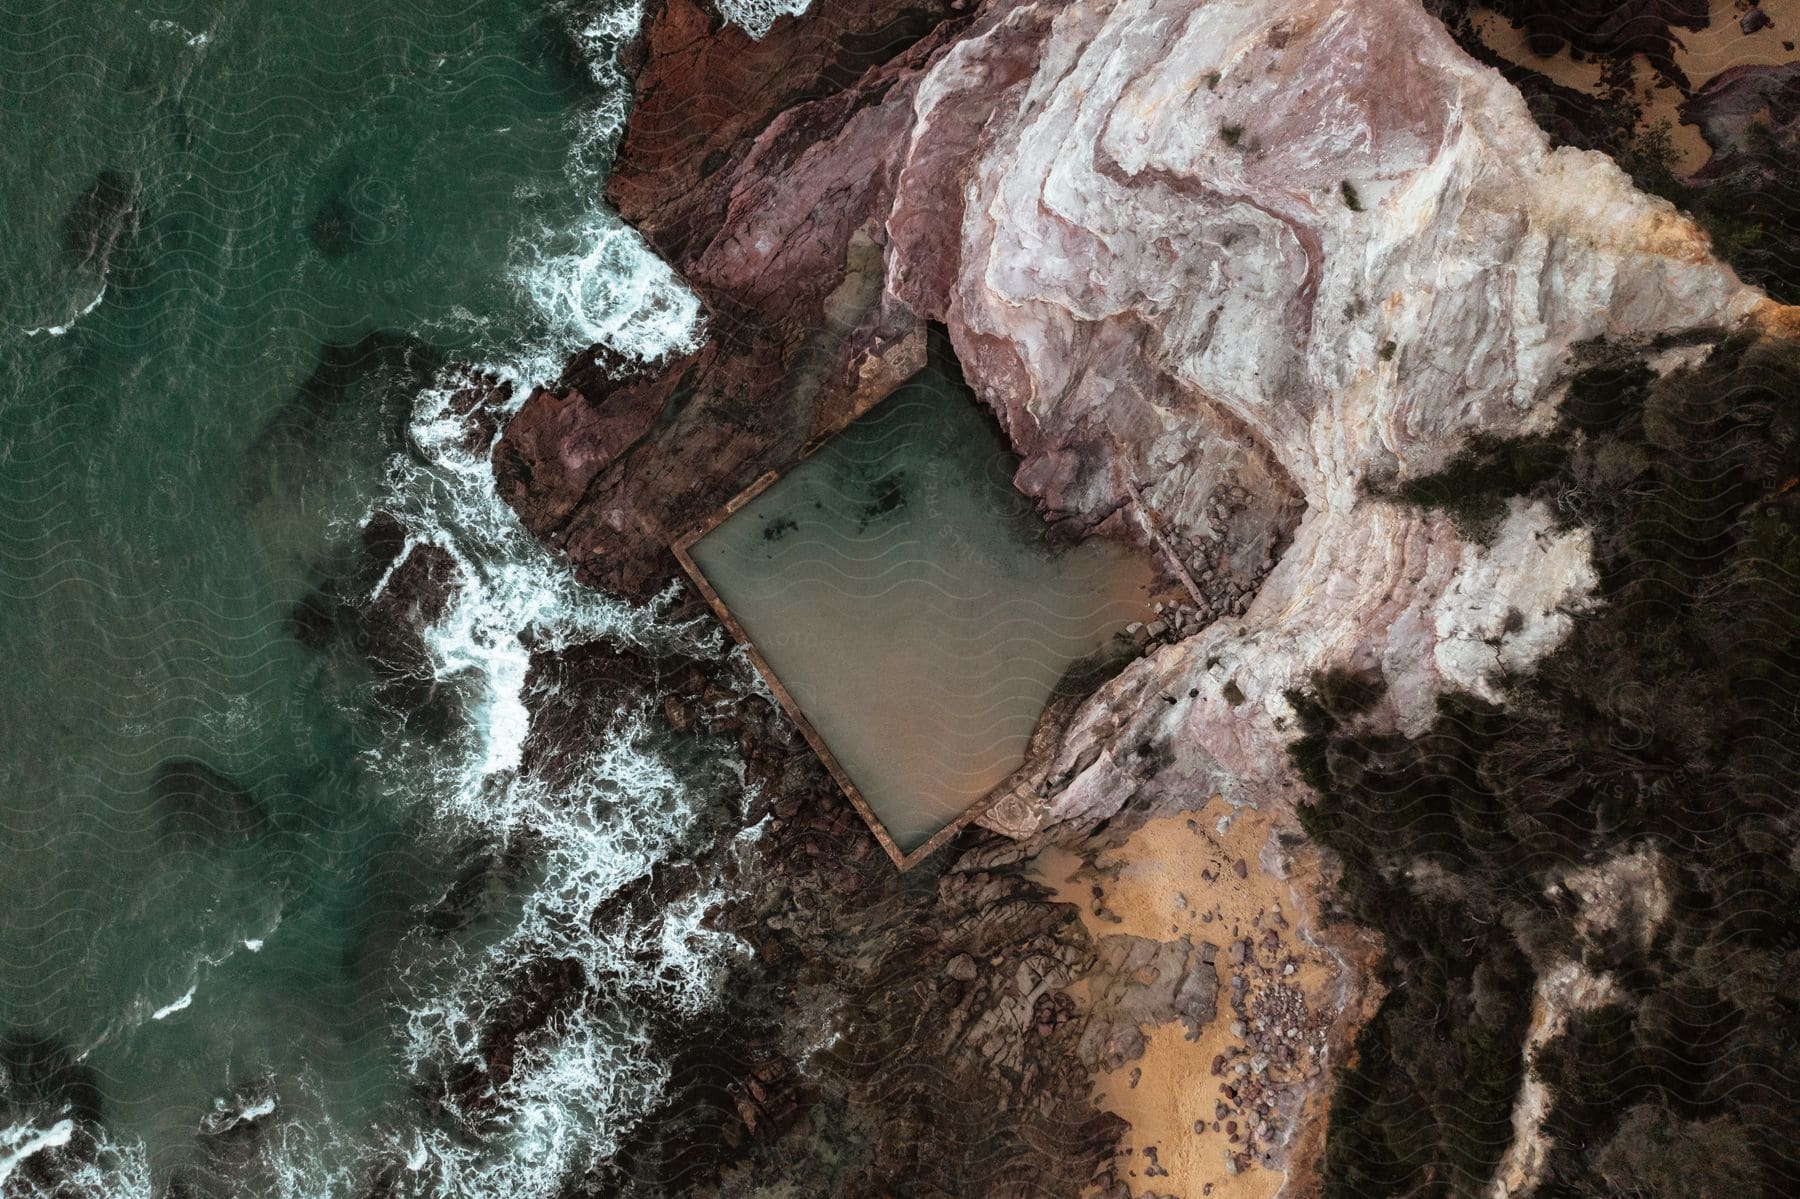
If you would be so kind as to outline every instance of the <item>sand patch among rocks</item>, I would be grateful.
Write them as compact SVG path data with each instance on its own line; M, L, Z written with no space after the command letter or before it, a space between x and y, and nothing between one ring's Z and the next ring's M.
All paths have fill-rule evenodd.
M1136 1058L1103 1064L1096 1074L1096 1100L1131 1124L1108 1196L1258 1199L1279 1194L1297 1164L1308 1174L1322 1135L1332 1056L1348 1027L1342 1016L1352 967L1334 949L1316 944L1318 871L1303 843L1284 847L1268 815L1252 809L1235 810L1217 796L1198 812L1151 819L1118 846L1087 856L1057 847L1040 854L1033 873L1061 899L1076 905L1095 940L1121 935L1169 943L1184 940L1211 956L1219 982L1211 1016L1194 1026L1176 1018L1143 1029L1145 1047ZM1070 988L1082 1010L1099 1014L1087 979Z
M1733 0L1712 0L1708 27L1700 32L1677 28L1674 60L1697 92L1712 77L1732 67L1786 64L1800 58L1793 46L1800 46L1800 0L1760 0L1759 7L1772 24L1746 35L1740 23L1745 11ZM1591 57L1577 58L1567 45L1553 55L1540 56L1529 50L1525 33L1491 10L1482 9L1475 12L1472 22L1483 43L1502 57L1548 76L1558 84L1594 96L1597 103L1606 100L1605 62ZM1634 90L1643 107L1642 130L1665 122L1669 127L1675 155L1673 167L1679 174L1690 175L1706 164L1711 152L1697 125L1683 125L1677 109L1686 96L1676 87L1661 79L1641 54L1634 59Z

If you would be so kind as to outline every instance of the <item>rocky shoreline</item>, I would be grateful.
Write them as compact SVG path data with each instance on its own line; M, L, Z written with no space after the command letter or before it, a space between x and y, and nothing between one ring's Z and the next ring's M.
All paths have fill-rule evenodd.
M710 919L752 948L713 1018L663 1030L677 1064L665 1103L582 1193L753 1193L782 1182L843 1195L1155 1194L1171 1160L1207 1195L1314 1191L1327 1085L1375 1000L1373 942L1323 918L1329 868L1295 825L1294 690L1328 669L1375 670L1385 682L1370 721L1416 732L1448 689L1487 695L1563 638L1594 586L1583 535L1518 502L1486 540L1384 494L1445 466L1470 436L1541 430L1590 338L1631 342L1774 319L1765 300L1711 258L1704 235L1597 155L1549 147L1514 88L1470 58L1431 15L1401 0L1283 3L1242 11L1183 4L823 4L754 42L691 0L666 0L630 54L636 96L607 196L701 297L708 327L693 351L641 368L594 349L526 399L494 444L495 485L526 526L591 585L645 602L677 575L669 544L762 472L783 466L920 369L928 325L939 325L1024 461L1014 483L1070 534L1172 543L1191 600L1145 631L1146 653L1059 719L1003 803L934 861L897 875L799 738L741 671L647 665L601 649L546 650L527 757L554 756L583 702L647 701L674 734L733 745L754 799L752 841L722 826L686 865L653 873L614 902L649 912L705 875L735 896ZM1106 932L1108 881L1173 850L1134 831L1211 806L1209 818L1260 829L1263 849L1199 876L1226 897L1301 878L1300 891L1224 916L1121 934ZM1212 1156L1131 1132L1160 1118L1117 1090L1176 1068L1151 1059L1206 1032L1208 1108L1188 1131ZM460 395L477 442L496 436L478 385ZM1034 859L1053 845L1070 870L1048 879ZM1058 888L1092 877L1091 904Z

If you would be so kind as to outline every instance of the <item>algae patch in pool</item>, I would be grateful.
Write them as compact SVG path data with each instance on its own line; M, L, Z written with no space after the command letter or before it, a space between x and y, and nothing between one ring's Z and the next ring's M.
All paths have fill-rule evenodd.
M958 376L953 360L934 364L687 548L689 557L784 689L901 852L909 855L978 802L1020 764L1039 716L1061 681L1124 651L1116 635L1144 615L1152 570L1145 556L1106 541L1059 546L1029 500L1010 486L1018 459Z

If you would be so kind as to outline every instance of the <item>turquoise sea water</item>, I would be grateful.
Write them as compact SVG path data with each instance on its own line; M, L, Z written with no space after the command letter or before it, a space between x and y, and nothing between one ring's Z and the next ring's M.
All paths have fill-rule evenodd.
M0 1194L34 1195L79 1174L93 1194L159 1194L172 1177L209 1194L346 1194L366 1185L379 1160L401 1170L404 1194L548 1194L560 1173L606 1147L660 1082L624 1000L523 1060L500 1104L506 1118L479 1137L420 1110L414 1084L455 1067L491 1015L495 970L545 948L595 968L614 948L563 921L670 851L691 824L689 793L718 782L708 764L670 763L624 713L583 784L637 805L630 819L565 798L554 809L517 766L526 631L551 640L610 634L653 646L690 635L574 587L494 502L483 462L461 450L430 386L442 361L482 362L527 383L591 340L654 354L692 334L694 303L598 201L624 98L608 49L635 26L636 9L563 9L508 0L149 3L137 6L7 0L0 71L0 877ZM434 668L462 699L456 727L435 734L373 704L371 681L349 654L319 654L293 637L293 606L348 560L374 507L391 508L455 555L469 584L430 642ZM421 942L415 914L455 877L470 839L504 843L529 831L541 849L516 892L456 936ZM673 913L675 974L705 991L708 935ZM193 1134L203 1123L257 1130L241 1161L202 1157Z

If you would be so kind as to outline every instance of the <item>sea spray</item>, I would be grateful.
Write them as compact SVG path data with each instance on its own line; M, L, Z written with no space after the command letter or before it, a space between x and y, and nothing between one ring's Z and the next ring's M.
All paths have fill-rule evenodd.
M307 1079L280 1080L281 1110L268 1118L251 1176L265 1193L283 1199L349 1194L384 1173L407 1195L526 1198L559 1194L571 1176L608 1156L663 1093L669 1069L652 1027L699 1014L716 1001L724 967L743 947L704 923L719 894L692 890L645 919L595 917L607 900L698 839L707 810L747 811L742 764L725 752L675 754L649 696L621 697L571 770L565 760L554 783L522 767L531 721L526 689L532 656L603 639L646 655L712 660L749 684L755 677L711 622L670 618L672 593L637 607L586 588L529 536L495 492L486 455L467 448L462 422L448 408L449 379L418 397L408 453L396 459L380 505L412 529L410 543L440 546L457 562L458 591L447 609L424 633L435 678L466 696L466 729L448 745L411 742L404 725L370 752L371 768L394 780L394 801L415 807L443 844L529 845L530 868L521 894L503 911L487 911L481 934L461 939L415 933L394 962L404 1007L397 1012L403 1068L429 1090L462 1071L485 1072L484 1043L505 1029L509 1006L534 964L575 964L581 992L516 1047L506 1078L481 1091L473 1108L448 1095L442 1120L400 1110L374 1131L335 1127ZM122 1174L100 1192L116 1199L146 1197Z
M522 243L514 279L532 299L546 327L540 344L555 357L514 364L526 368L510 377L532 382L558 372L563 354L603 342L628 357L649 360L694 346L701 331L698 299L615 212L598 201L628 113L631 87L618 65L620 51L642 26L642 4L620 4L584 18L567 17L602 99L579 115L565 169L569 189L596 198L582 218L574 223L542 227Z
M8 1181L26 1160L40 1153L66 1146L73 1136L75 1125L73 1119L64 1118L44 1128L29 1122L15 1124L0 1130L0 1188L7 1188Z
M588 590L529 536L495 492L487 455L469 450L446 384L420 398L411 432L413 452L396 462L386 508L457 562L459 587L448 611L424 633L437 679L471 696L469 732L449 761L439 761L426 801L447 829L503 846L528 839L535 859L534 884L518 906L512 929L482 947L447 947L435 963L426 952L405 1020L405 1067L423 1081L484 1069L483 1041L501 1031L512 992L533 963L576 964L583 991L516 1050L508 1076L482 1093L479 1112L447 1099L454 1127L411 1130L389 1146L426 1194L550 1196L579 1169L614 1152L626 1130L660 1097L668 1072L649 1033L651 1010L691 1017L714 1000L721 966L736 945L702 923L714 896L689 894L643 926L594 918L602 903L693 839L707 798L733 794L742 813L742 774L722 758L672 762L659 744L662 734L651 712L622 701L571 777L553 784L520 768L531 721L525 691L532 655L603 639L644 652L721 659L729 653L716 627L668 620L669 595L639 608ZM653 357L684 347L695 337L698 307L663 265L632 239L601 238L609 289L569 303L575 284L558 284L548 297L584 341L595 336L622 352ZM591 255L570 269L592 271Z
M507 984L532 961L573 961L586 985L581 995L519 1045L507 1078L480 1112L431 1112L407 1089L372 1116L345 1114L341 1080L283 1059L253 1103L226 1097L218 1123L243 1133L228 1163L201 1157L223 1192L300 1199L361 1196L384 1177L393 1194L518 1197L557 1193L575 1170L614 1151L666 1084L668 1066L654 1031L712 1005L736 942L705 925L717 894L690 890L663 910L597 923L596 910L659 863L685 854L746 803L742 766L728 750L670 738L645 696L604 712L576 770L552 783L523 767L532 722L524 691L533 655L602 639L642 654L735 663L715 625L674 621L667 601L636 608L583 588L527 534L494 491L488 458L464 447L462 421L445 411L448 377L421 395L376 505L403 520L414 543L441 546L457 564L457 592L423 636L435 684L458 695L459 724L443 739L395 713L353 712L362 775L400 824L418 829L444 857L470 844L510 846L523 865L464 931L407 934L380 966L359 961L344 981L384 1000L391 983L393 1051L409 1081L425 1081L466 1064L503 1015ZM323 328L377 322L500 364L521 402L531 383L555 377L568 355L597 340L632 358L653 359L691 347L702 332L698 301L599 198L630 98L616 51L640 26L642 7L632 2L572 24L597 84L592 101L568 117L569 146L561 179L519 178L510 209L522 225L505 261L473 257L463 309L406 292L420 280L461 280L457 272L396 257L399 243L373 242L336 258L307 250L329 184L349 157L335 139L283 168L320 186L296 189L287 239L221 238L220 245L297 246L302 266L273 278L294 295L332 294L302 314ZM182 1155L135 1139L156 1122L119 1108L114 1131L39 1113L3 1128L4 1195L36 1196L34 1177L54 1164L55 1193L150 1199L192 1166ZM220 971L219 942L206 940L198 957L159 965L100 1036L180 1038L243 978ZM303 908L280 933L285 907L276 897L218 934L262 972L289 969L282 949L305 930ZM118 291L67 339L23 339L40 348L95 336L89 327L144 305L146 272L135 296ZM242 28L220 37L210 52L247 54L247 81L271 77ZM281 654L281 615L293 597L284 590L266 611ZM269 383L261 358L241 368L232 385ZM201 709L209 736L237 735L213 708ZM202 364L179 363L178 380L200 372L211 349L179 346ZM217 283L191 254L177 265L207 287ZM492 109L508 124L535 110L524 104ZM245 1076L235 1067L216 1082L231 1097ZM249 1070L268 1068L254 1043L239 1058ZM292 302L257 312L271 321L293 318ZM201 336L215 331L204 313L187 316ZM241 294L218 283L233 320ZM249 700L232 696L230 716L250 712ZM340 447L323 441L305 452L331 455ZM207 502L190 480L188 504ZM356 300L380 292L392 305ZM195 1130L185 1115L173 1134Z
M9 1199L60 1199L64 1196L96 1196L105 1199L153 1199L148 1157L141 1145L114 1143L103 1129L96 1129L66 1117L44 1124L33 1121L12 1124L0 1129L0 1194Z
M535 884L514 910L512 928L481 946L424 947L405 1017L402 1057L421 1081L484 1065L478 1051L503 1016L511 985L532 962L576 962L587 991L522 1046L480 1113L450 1108L455 1127L410 1128L389 1134L387 1149L420 1194L529 1196L554 1195L572 1172L615 1151L633 1121L658 1100L668 1070L651 1038L648 1008L690 1017L712 1002L732 941L701 923L712 896L691 893L644 927L595 920L599 906L692 838L706 795L743 795L742 773L722 760L672 764L660 748L652 716L621 704L573 777L555 786L520 769L531 720L524 693L533 655L604 638L645 652L717 659L728 651L716 627L668 620L668 596L638 608L585 588L528 535L494 489L489 455L469 449L446 382L419 398L410 432L412 452L397 459L384 503L422 540L446 549L458 566L459 588L447 612L424 633L436 678L470 696L468 731L454 753L433 763L426 802L448 828L503 846L525 839L533 846ZM611 210L596 202L574 226L539 230L521 245L514 277L543 322L530 350L489 371L512 382L515 408L535 381L554 375L568 354L598 341L633 359L654 360L692 347L702 332L697 298ZM597 197L624 119L629 88L616 67L618 49L640 26L641 9L629 4L576 27L604 100L583 113L567 164L568 186Z
M810 0L716 0L718 11L727 22L742 29L753 39L761 40L780 16L797 16L805 12L810 4Z

